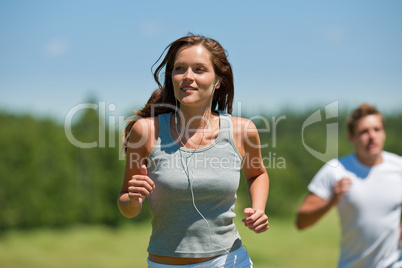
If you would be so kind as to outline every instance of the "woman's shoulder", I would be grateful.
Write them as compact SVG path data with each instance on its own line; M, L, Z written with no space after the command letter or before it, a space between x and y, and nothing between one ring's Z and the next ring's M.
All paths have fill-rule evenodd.
M140 134L142 135L148 133L146 132L154 131L156 127L158 120L158 118L156 117L147 117L145 118L141 118L137 120L136 121L133 125L131 129L131 132L134 134Z
M130 135L129 142L130 144L141 145L140 147L146 146L147 151L151 151L155 144L157 139L158 133L158 116L154 117L147 117L138 119L133 125L130 131Z
M245 118L232 116L231 118L232 120L232 130L233 136L236 140L241 141L241 144L244 144L244 141L247 141L258 137L258 133L257 128L253 122L249 119Z
M249 119L238 117L231 117L232 123L232 132L235 145L238 150L243 157L247 149L250 145L259 144L259 135L256 127L254 123Z
M240 130L248 132L251 131L251 132L255 132L257 128L256 127L254 123L249 119L240 117L231 116L232 125L234 130Z

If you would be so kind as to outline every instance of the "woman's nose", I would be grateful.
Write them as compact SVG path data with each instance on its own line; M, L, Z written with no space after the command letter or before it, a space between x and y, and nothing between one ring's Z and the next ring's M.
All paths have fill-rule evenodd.
M183 78L187 80L194 80L194 74L191 69L192 68L188 68L184 74Z

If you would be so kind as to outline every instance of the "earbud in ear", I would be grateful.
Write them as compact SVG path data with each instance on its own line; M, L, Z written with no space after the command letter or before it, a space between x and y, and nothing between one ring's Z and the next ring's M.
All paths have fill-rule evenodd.
M216 87L220 81L218 80L215 85L214 87Z

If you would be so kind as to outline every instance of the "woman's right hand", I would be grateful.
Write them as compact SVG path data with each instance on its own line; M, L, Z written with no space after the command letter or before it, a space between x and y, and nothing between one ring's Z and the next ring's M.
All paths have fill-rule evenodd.
M128 181L128 196L130 200L130 203L137 205L141 205L146 198L150 195L155 188L155 184L154 183L147 175L147 169L145 165L142 165L140 169L140 174L138 175L133 175L131 179L131 180Z

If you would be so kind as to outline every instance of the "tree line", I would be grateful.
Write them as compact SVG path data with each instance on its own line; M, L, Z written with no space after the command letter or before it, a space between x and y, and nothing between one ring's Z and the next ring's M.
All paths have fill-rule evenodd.
M18 115L0 111L0 231L11 229L52 228L66 227L78 224L104 224L110 226L118 226L127 222L148 220L150 216L147 203L139 216L130 220L124 218L117 208L116 199L121 187L124 171L125 161L121 160L120 136L117 126L112 135L116 146L97 147L84 149L76 146L68 140L63 124L51 119L36 118L28 115ZM340 113L338 117L314 123L303 129L303 124L314 111L314 110L297 111L283 110L278 117L267 114L257 117L249 116L260 131L263 159L270 178L270 190L267 211L268 216L291 217L304 197L307 193L307 184L325 162L308 152L308 147L319 153L324 154L329 144L336 147L338 155L344 155L353 151L346 138L346 112ZM89 142L99 139L99 117L96 110L88 109L72 124L71 129L75 139L84 142ZM402 145L399 140L402 129L402 111L385 117L387 138L385 150L402 155ZM245 207L249 205L245 181L242 175L236 206ZM327 124L335 124L338 128L338 139L327 143ZM106 141L110 138L111 132L106 131Z

